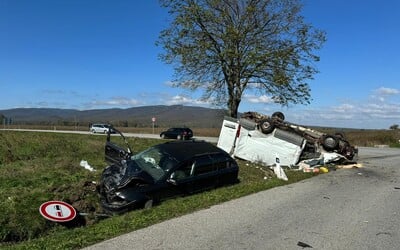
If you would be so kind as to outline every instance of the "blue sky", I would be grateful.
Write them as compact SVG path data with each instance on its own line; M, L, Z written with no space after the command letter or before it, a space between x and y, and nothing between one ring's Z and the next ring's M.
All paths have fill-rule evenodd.
M163 64L158 58L161 48L154 46L160 31L168 26L169 17L166 10L161 8L157 0L136 1L122 0L109 1L97 0L0 0L0 110L22 107L37 107L79 109L127 108L136 106L181 104L208 106L198 101L199 93L170 87L173 71L172 66ZM288 120L299 124L357 128L387 128L394 124L400 124L400 36L398 11L400 7L400 0L304 0L303 14L307 22L327 32L327 41L318 53L322 59L316 66L320 72L310 84L313 101L308 105L293 105L282 107L271 103L269 97L244 94L239 112L255 111L267 114L280 110L284 112Z

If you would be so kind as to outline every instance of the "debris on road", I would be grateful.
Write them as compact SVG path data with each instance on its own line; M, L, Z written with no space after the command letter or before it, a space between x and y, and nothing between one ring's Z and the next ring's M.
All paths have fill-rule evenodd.
M360 168L364 166L360 163L355 163L353 164L341 165L337 165L336 168L341 169L345 169L356 168Z
M300 241L296 244L299 246L305 248L314 248L312 246L306 243Z

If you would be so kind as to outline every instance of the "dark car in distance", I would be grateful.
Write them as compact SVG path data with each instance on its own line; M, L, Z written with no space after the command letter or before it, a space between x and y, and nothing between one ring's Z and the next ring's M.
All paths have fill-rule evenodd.
M173 127L175 128L170 128L167 130L160 133L160 137L164 139L175 139L180 140L191 139L193 136L193 132L190 128L186 128L182 127L183 128Z
M108 137L105 148L106 159L112 164L103 171L98 188L101 204L106 213L119 214L138 208L150 207L168 198L187 195L238 182L238 166L235 160L227 153L214 145L204 141L171 141L151 147L137 154L132 154L130 149L126 150L110 142L110 136Z

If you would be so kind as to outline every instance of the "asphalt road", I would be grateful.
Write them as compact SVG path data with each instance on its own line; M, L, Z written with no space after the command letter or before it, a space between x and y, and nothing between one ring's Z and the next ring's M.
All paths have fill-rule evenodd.
M400 150L387 148L360 148L359 162L363 164L363 168L355 169L342 169L297 183L272 189L227 202L210 208L164 222L114 238L85 249L247 249L303 249L298 244L304 243L316 249L400 249L400 179Z

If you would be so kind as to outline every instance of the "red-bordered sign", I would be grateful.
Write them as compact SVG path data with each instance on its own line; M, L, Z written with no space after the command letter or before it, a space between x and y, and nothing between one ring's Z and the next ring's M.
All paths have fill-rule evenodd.
M40 214L45 218L52 221L59 222L65 222L73 220L76 216L76 211L70 204L60 201L49 201L42 204L39 209Z

